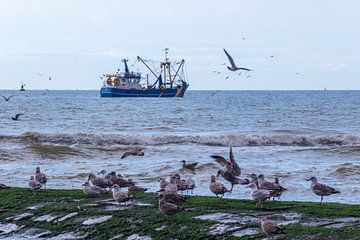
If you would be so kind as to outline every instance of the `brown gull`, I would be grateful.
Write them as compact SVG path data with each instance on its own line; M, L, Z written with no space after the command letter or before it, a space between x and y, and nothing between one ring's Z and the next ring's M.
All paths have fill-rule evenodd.
M83 190L84 194L90 197L98 197L104 194L108 193L108 191L107 190L97 186L92 186L88 181L81 186L84 186Z
M165 196L164 194L160 194L159 197L159 209L162 214L167 215L173 215L184 210L184 207L180 207L172 203L170 203L165 200Z
M112 184L116 184L121 188L132 186L134 185L134 183L131 178L127 179L126 179L122 177L117 176L115 172L111 172L109 175L108 179Z
M44 185L45 190L46 188L47 178L45 174L40 171L40 167L36 167L35 176L35 180L36 180L42 184L43 185Z
M213 174L213 176L211 176L211 181L209 187L212 193L213 192L216 196L217 198L218 196L219 195L223 195L220 197L223 197L226 192L230 192L222 183L218 182L216 182L216 178Z
M176 204L176 203L180 202L184 202L185 200L185 196L177 194L178 193L168 193L164 191L166 190L162 189L158 191L156 191L160 194L158 195L163 194L165 198L165 201Z
M258 185L259 189L272 190L280 190L280 188L273 182L272 182L265 180L265 176L262 174L260 174L257 179L258 179Z
M33 192L34 197L36 194L36 190L38 190L42 187L41 183L36 180L35 180L34 176L31 176L29 181L28 184L30 188Z
M88 180L91 184L91 185L100 187L105 188L111 186L113 183L112 184L111 180L103 178L97 177L95 174L91 173L90 174L88 178Z
M232 150L232 147L230 147L229 156L229 160L227 160L223 157L218 155L211 155L210 157L214 158L216 162L218 162L220 165L225 166L226 170L235 176L240 176L241 174L241 170L239 166L235 160Z
M137 148L133 149L124 153L121 157L121 159L122 159L129 156L144 156L144 152L143 150L145 149L141 148Z
M277 197L278 199L279 201L280 199L280 198L283 192L287 190L286 188L285 188L281 185L280 185L278 177L275 177L274 183L277 188L277 189L274 194L274 198Z
M179 192L180 191L182 192L188 189L188 185L185 182L185 180L181 180L180 176L181 175L177 173L173 176L176 178L176 184Z
M242 67L237 67L233 59L228 52L224 49L223 49L229 61L231 66L226 67L231 71L243 70L248 71L252 71L251 69Z
M285 234L285 233L275 222L270 220L265 217L262 217L261 220L261 226L262 230L267 236L267 237L271 239L272 235L279 234Z
M134 186L128 186L128 191L131 192L143 192L147 191L147 188L145 188L138 186L132 185Z
M159 178L159 181L160 189L165 189L166 185L167 185L170 183L168 182L163 178Z
M183 163L183 169L187 169L193 171L195 170L195 168L198 164L198 162L190 163L186 163L186 162L185 160L181 160L183 161L179 161Z
M164 192L171 193L176 193L178 192L178 188L176 182L177 178L176 180L176 177L172 176L170 178L170 183L166 185L164 189L166 191Z
M112 191L113 199L118 202L120 203L123 202L127 203L129 201L134 197L127 192L122 192L120 187L116 184L114 186L113 184Z
M317 178L316 177L312 177L306 180L312 182L311 187L312 190L316 195L321 196L321 200L320 205L322 204L323 198L324 196L328 196L333 194L337 194L341 192L331 187L317 182Z

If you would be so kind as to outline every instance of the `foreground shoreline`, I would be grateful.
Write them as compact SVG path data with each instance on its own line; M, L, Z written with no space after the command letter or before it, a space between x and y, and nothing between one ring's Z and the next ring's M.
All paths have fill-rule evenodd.
M157 206L157 195L153 193L136 193L134 202L126 206L114 203L110 193L100 198L87 198L81 190L40 190L34 198L30 189L18 188L11 188L0 191L0 239L24 239L28 237L46 239L189 239L262 239L267 236L260 231L260 217L265 216L281 224L286 234L280 235L277 239L360 239L360 205L355 205L335 203L325 203L321 206L316 202L285 202L273 201L265 202L262 209L256 209L254 201L237 199L222 199L213 197L195 196L188 196L187 201L179 205L184 206L186 210L174 216L169 217L161 214Z

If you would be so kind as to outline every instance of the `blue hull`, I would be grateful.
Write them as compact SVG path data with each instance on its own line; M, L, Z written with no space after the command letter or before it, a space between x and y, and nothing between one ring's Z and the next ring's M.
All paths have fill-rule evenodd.
M161 90L162 89L140 89L142 90L134 89L120 89L112 87L102 87L100 93L101 97L183 97L184 94L187 88L187 86L183 87L181 87L181 89L174 88Z

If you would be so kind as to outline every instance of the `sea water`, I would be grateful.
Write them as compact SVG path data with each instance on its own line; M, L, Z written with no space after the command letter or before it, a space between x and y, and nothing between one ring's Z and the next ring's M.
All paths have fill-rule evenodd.
M191 176L196 182L195 195L213 195L209 189L210 176L215 175L221 167L209 156L215 154L228 158L229 146L233 147L235 158L242 169L241 179L252 173L264 174L268 180L273 181L274 177L279 177L281 184L289 190L283 194L282 200L319 201L320 197L316 196L311 192L310 183L304 180L315 175L320 182L330 185L340 190L341 194L325 198L326 201L334 201L348 203L360 203L360 91L188 91L183 98L100 98L99 91L9 91L1 90L0 95L15 95L9 102L0 101L0 183L27 188L27 181L38 165L49 177L47 188L80 188L90 172L96 173L103 169L117 172L154 191L158 190L158 177L167 177L180 171L182 177ZM233 192L225 197L250 199L250 189L243 186L235 186ZM134 147L144 147L144 157L131 156L120 160L121 154ZM194 172L182 170L181 160L200 163ZM14 121L10 118L18 113L23 113L19 121ZM228 183L219 176L218 180L230 188Z

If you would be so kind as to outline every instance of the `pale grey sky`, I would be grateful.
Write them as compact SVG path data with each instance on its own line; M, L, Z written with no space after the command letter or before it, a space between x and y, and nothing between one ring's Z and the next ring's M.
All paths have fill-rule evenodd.
M0 0L0 89L17 89L22 81L31 89L100 89L102 83L99 77L104 73L116 72L122 58L127 57L132 63L138 55L148 58L162 60L164 47L170 47L170 58L175 59L185 58L188 81L192 90L209 89L246 90L293 89L360 89L360 13L360 1L356 0L230 0L106 0ZM233 56L238 65L255 69L250 78L245 79L245 74L230 73L222 64L228 61L222 50L224 46ZM221 75L213 74L214 70L223 71ZM51 74L52 80L47 80Z

